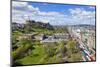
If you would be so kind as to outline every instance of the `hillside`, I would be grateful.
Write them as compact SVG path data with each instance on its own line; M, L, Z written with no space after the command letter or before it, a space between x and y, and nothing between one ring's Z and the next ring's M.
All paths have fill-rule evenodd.
M48 23L38 22L37 22L33 20L30 21L29 19L27 22L26 20L26 24L22 24L14 22L12 24L12 29L13 31L18 30L29 28L30 29L34 28L37 29L35 28L40 29L38 28L44 29L53 30L53 26Z

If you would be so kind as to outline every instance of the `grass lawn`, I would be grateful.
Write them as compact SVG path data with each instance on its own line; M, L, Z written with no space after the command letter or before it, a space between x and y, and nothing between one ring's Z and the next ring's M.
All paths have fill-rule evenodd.
M35 49L32 50L32 54L23 58L18 60L17 62L19 62L23 65L34 64L40 64L40 61L43 57L44 59L45 53L44 52L44 48L41 46L35 46Z

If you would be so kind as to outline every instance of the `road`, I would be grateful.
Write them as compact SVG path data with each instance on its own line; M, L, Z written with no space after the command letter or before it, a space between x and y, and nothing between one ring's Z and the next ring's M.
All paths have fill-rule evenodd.
M75 35L76 33L74 30L73 31L69 31L70 36L78 42L78 48L80 49L83 56L82 57L84 61L94 61L95 60L94 55L92 55L87 46L88 45L85 45L79 37L80 36ZM94 53L95 55L95 52L96 51L92 50Z

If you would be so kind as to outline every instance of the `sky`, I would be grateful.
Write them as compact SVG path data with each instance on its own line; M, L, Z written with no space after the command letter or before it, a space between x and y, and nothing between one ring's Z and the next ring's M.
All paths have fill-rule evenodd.
M31 20L40 21L44 23L48 23L48 22L52 25L71 25L82 24L86 24L95 25L95 6L78 5L66 4L59 4L51 3L35 2L26 2L12 1L12 22L21 23L25 23L26 20Z

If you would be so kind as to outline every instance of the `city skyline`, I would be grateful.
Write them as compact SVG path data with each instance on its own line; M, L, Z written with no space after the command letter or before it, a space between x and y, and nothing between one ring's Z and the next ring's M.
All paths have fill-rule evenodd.
M12 1L12 22L23 23L25 23L26 20L30 20L41 21L45 23L49 22L51 25L71 25L80 24L84 24L95 25L95 8L96 10L95 6L78 5L66 4L60 4L50 3L34 2L24 2Z

